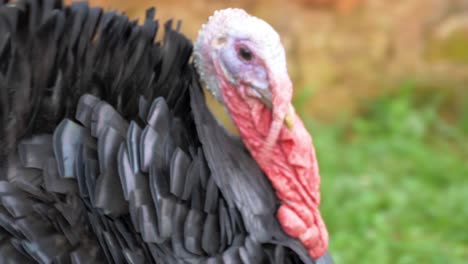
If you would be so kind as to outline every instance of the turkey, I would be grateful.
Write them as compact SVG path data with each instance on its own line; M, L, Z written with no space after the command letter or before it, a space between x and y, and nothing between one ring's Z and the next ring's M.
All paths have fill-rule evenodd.
M328 234L318 208L320 201L318 168L311 138L291 106L292 85L287 72L284 50L277 33L265 22L239 9L227 9L216 12L201 29L194 45L179 32L181 26L170 21L163 25L164 37L160 42L154 42L161 25L154 19L155 9L148 10L144 21L139 24L116 12L107 12L81 2L67 6L57 0L0 1L0 263L246 263L333 263L328 252ZM225 106L241 136L231 135L218 121L206 106L202 84Z

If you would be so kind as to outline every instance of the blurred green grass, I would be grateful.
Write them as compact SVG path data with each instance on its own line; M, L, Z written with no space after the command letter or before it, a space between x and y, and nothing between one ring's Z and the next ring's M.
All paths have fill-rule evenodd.
M434 92L421 96L415 89L417 83L405 81L397 91L365 103L363 113L357 117L346 118L331 125L314 122L311 117L304 117L305 122L312 134L318 155L322 180L322 199L321 210L330 234L330 250L337 263L468 263L468 173L468 110L463 108L459 113L454 113L456 122L448 123L439 116L440 108L446 97L442 92ZM311 96L310 92L304 92L294 99L300 113L301 104L307 103L306 97Z

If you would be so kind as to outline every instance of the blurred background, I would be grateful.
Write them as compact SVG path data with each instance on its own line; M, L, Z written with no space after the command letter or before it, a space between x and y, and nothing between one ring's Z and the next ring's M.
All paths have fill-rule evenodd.
M182 20L182 32L191 39L195 39L199 28L215 10L228 7L240 7L270 23L280 34L287 51L289 71L295 85L294 104L313 136L319 158L322 180L322 202L321 209L330 233L330 250L337 263L468 263L468 0L243 0L239 1L219 0L134 0L90 0L91 4L110 10L120 10L135 19L143 18L147 7L156 6L158 18L163 21L169 19Z

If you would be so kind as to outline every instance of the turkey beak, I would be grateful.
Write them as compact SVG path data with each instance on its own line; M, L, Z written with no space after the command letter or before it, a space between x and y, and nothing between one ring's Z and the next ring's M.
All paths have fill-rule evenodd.
M276 143L280 135L282 129L285 125L288 129L292 129L293 125L293 121L295 117L292 111L291 101L292 97L292 84L290 79L286 72L281 72L278 74L271 74L268 76L275 76L275 78L271 78L270 81L269 89L271 96L271 123L269 131L265 139L265 144L263 156L269 157L272 146Z
M253 86L253 87L255 91L258 95L258 99L266 106L270 109L273 109L272 96L272 91L269 89L260 88ZM291 103L289 103L288 110L284 118L284 125L290 130L293 128L294 124L295 117L295 113L294 108Z
M264 89L253 86L254 89L258 95L258 99L266 106L270 109L272 109L272 94L270 90L268 89Z
M289 109L285 117L284 122L285 126L290 130L292 130L294 125L295 117L294 107L293 107L291 103L289 105Z

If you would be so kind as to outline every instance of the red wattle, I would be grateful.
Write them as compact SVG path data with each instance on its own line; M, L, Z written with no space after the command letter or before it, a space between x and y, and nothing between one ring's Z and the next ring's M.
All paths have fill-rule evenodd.
M275 111L283 112L284 105L289 106L288 94L285 98L281 99L281 87L276 86L273 100L273 112L257 100L242 95L242 89L249 89L245 87L234 87L224 82L222 90L225 103L239 131L244 143L252 155L271 182L281 203L277 213L277 217L284 231L292 237L299 239L312 257L317 259L326 253L328 246L328 234L324 223L318 209L320 201L319 187L320 181L315 153L311 138L299 117L295 115L293 128L289 131L283 124L284 115L281 120L281 126L277 137L272 136L272 125L279 116ZM270 144L269 155L265 156L265 147ZM275 104L279 102L280 106L275 108ZM270 143L271 138L275 140Z

